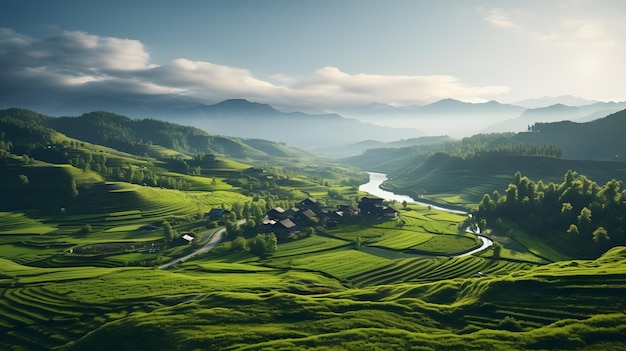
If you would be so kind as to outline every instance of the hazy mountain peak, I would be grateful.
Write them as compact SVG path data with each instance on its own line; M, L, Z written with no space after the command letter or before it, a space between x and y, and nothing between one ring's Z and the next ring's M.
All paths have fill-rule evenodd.
M599 102L594 100L589 100L582 98L570 95L564 95L553 97L546 96L539 98L535 98L527 99L513 103L522 107L531 108L536 108L547 107L553 105L560 104L568 106L583 106Z
M228 99L211 106L215 108L224 108L232 110L242 110L258 112L279 112L275 109L267 104L252 102L248 100L239 98L240 99Z

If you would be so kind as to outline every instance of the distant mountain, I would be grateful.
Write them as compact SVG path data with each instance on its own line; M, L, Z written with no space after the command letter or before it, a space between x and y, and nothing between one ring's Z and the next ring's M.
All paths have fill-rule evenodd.
M519 132L527 130L528 127L538 122L555 122L568 120L573 121L578 120L583 121L587 121L599 118L626 108L626 102L622 102L618 103L612 102L607 103L603 102L599 102L590 105L578 106L570 106L559 104L524 111L519 117L502 121L486 128L481 132Z
M341 109L337 111L343 115L361 120L384 125L401 125L418 128L428 135L449 135L453 137L460 137L469 136L479 132L484 128L495 123L509 119L516 118L526 110L522 107L491 101L483 103L468 103L453 99L445 99L423 106L406 106L398 107L382 104L370 104L363 106Z
M515 105L520 106L531 109L534 109L558 104L570 106L581 106L593 104L599 101L589 100L577 97L570 95L562 95L564 96L550 97L546 96L541 98L534 98L522 100L514 103Z
M446 136L426 136L422 137L405 139L389 142L383 142L375 140L368 140L352 144L345 145L340 147L324 148L320 148L313 150L320 155L335 158L342 158L364 154L365 150L387 148L398 148L447 142L457 140Z
M419 130L411 128L382 126L342 117L338 114L309 114L298 112L281 112L266 104L257 103L242 99L225 100L215 105L199 105L180 110L176 121L195 126L214 134L235 136L245 138L258 138L272 140L307 149L322 147L339 146L369 139L375 139L383 142L416 137L422 134Z
M241 99L226 100L212 105L199 104L195 102L165 97L148 99L140 96L129 96L124 98L93 95L70 100L56 101L52 95L35 101L19 100L15 106L34 107L44 113L58 116L79 115L89 111L105 111L137 118L151 118L198 127L213 135L222 135L245 138L267 139L286 143L292 146L309 149L324 146L336 146L368 139L387 141L417 137L424 134L417 128L400 125L396 127L381 126L354 119L345 118L337 114L310 114L299 112L282 112L269 105ZM0 101L0 105L5 105L11 101Z

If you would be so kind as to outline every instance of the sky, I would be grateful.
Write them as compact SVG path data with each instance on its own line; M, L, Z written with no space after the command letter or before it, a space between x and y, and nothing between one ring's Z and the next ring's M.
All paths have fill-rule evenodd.
M536 97L570 95L601 101L626 101L626 20L626 0L490 1L424 1L318 0L314 1L256 0L193 1L189 0L131 1L3 0L0 13L0 101L6 104L25 96L34 99L78 99L90 96L131 97L148 101L197 102L210 104L231 98L244 98L289 110L329 110L346 106L382 103L398 106L427 104L447 98L470 102L498 101L508 103Z

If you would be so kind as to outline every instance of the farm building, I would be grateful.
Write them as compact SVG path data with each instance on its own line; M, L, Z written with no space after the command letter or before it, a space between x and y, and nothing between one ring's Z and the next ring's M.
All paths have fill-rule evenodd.
M212 208L206 215L205 213L205 218L209 219L210 220L218 220L226 218L230 216L230 211L227 210L222 208Z

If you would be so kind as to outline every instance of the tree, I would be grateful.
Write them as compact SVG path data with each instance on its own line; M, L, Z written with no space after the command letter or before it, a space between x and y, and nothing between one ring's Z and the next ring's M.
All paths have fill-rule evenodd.
M501 254L502 249L502 245L498 243L494 243L493 248L494 253L493 254L494 258L499 258Z
M92 228L90 224L86 224L79 230L79 234L89 234L92 230Z
M234 251L248 251L248 249L249 249L247 240L243 237L239 236L232 241L231 248Z
M358 235L357 234L355 241L355 247L357 250L361 250L360 249L362 245L362 240L360 236Z
M580 215L577 217L578 221L578 227L579 231L585 235L587 235L590 233L591 219L591 211L588 207L583 207L581 210Z
M593 239L596 244L602 244L610 240L610 238L607 231L604 227L599 227L591 234L593 235Z
M72 179L70 183L70 190L72 197L74 197L78 196L79 192L78 192L76 183L74 179Z
M172 228L171 224L167 221L166 220L163 224L164 231L164 235L166 243L168 243L174 240L174 239L177 235L177 231L176 230Z
M567 233L572 234L577 236L579 235L579 231L577 226L575 224L571 224L568 230L567 229Z
M266 257L272 255L277 249L277 239L274 233L264 234L259 233L250 243L250 251L255 254L261 257Z
M28 185L29 183L29 179L26 175L22 174L20 174L19 177L19 184L22 185Z
M277 239L274 233L268 233L270 234L266 234L266 255L270 256L274 254L277 250L278 249L277 244Z

